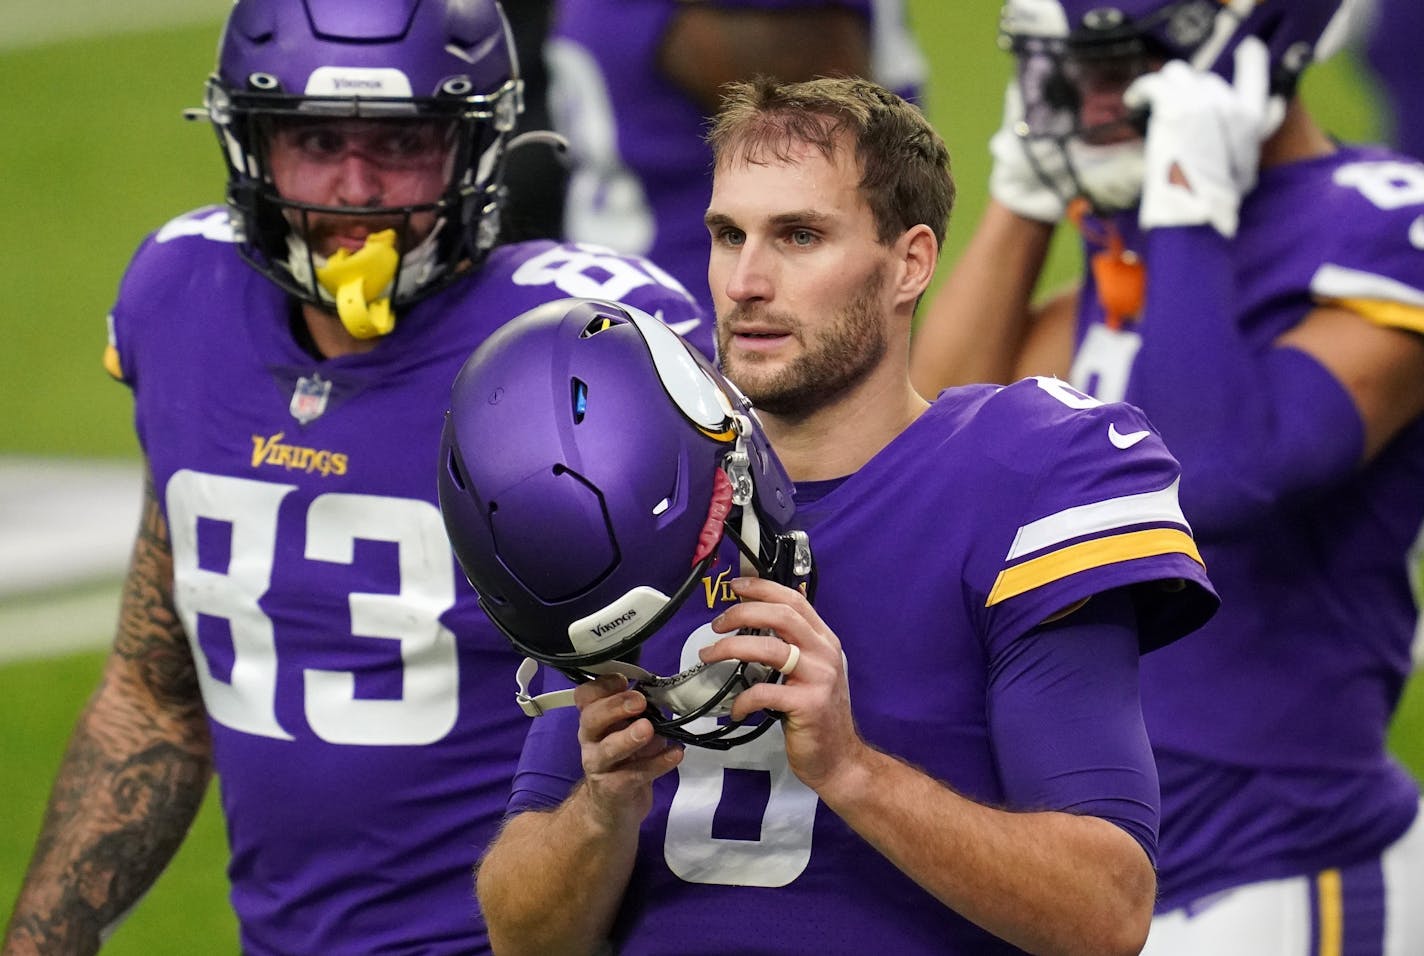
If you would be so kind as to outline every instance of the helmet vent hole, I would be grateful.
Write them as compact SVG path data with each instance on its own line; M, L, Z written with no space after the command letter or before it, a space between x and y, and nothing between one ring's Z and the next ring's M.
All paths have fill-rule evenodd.
M571 392L573 419L575 424L581 423L584 419L587 408L588 389L586 384L575 377L571 382Z
M656 516L664 513L671 507L671 503L670 499L665 497L652 509L652 514Z
M452 448L448 455L447 468L453 483L459 490L463 492L467 490L465 480L460 468L457 454Z
M248 76L248 84L250 89L267 91L279 89L281 84L277 77L267 73L259 72L254 72Z
M617 326L625 324L625 320L612 316L600 315L591 320L585 327L580 336L582 338L588 338Z

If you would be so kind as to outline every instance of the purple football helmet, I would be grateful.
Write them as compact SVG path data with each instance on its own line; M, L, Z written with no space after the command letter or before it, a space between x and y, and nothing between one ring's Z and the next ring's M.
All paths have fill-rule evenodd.
M522 88L515 51L504 15L496 0L238 0L232 8L220 42L217 71L208 79L204 107L218 135L229 173L227 197L240 250L252 265L298 299L330 307L334 296L316 280L321 261L307 246L301 225L310 214L376 217L401 223L400 261L388 288L389 302L400 307L432 292L460 274L466 263L477 264L498 237L504 150L522 108ZM448 179L439 201L419 206L350 208L301 204L284 199L273 186L267 159L267 140L274 123L294 118L351 117L386 121L425 120L449 125L450 151ZM415 248L406 248L411 215L425 211L438 216L436 229Z
M810 590L811 558L807 535L793 527L792 485L761 430L749 403L719 371L660 321L635 308L600 300L566 299L543 304L504 325L471 355L454 382L439 455L439 502L453 550L488 614L521 653L583 682L613 671L634 679L652 704L646 714L663 736L722 749L764 732L774 716L764 714L759 723L726 723L701 733L687 727L693 720L726 715L735 694L754 682L779 676L764 665L725 661L663 679L636 667L637 651L674 613L709 570L724 532L737 541L744 571ZM520 703L533 716L543 709L525 694L522 675Z
M1052 0L1007 0L1001 12L1000 45L1017 57L1017 87L1024 115L1015 130L1038 174L1065 200L1083 196L1101 213L1133 207L1140 195L1141 137L1150 118L1143 112L1093 110L1094 90L1119 95L1138 76L1176 58L1232 79L1235 49L1246 36L1257 36L1268 48L1272 73L1271 92L1280 96L1292 96L1301 73L1309 64L1332 54L1342 41L1355 0Z

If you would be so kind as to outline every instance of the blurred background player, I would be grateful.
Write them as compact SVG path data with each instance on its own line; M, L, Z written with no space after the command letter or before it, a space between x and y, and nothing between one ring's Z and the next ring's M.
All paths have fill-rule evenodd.
M506 702L518 658L484 617L448 550L432 477L451 380L473 348L504 321L544 301L582 293L622 298L666 319L711 351L710 329L690 297L645 261L548 241L498 246L504 172L519 111L520 82L504 16L494 0L241 0L232 8L205 101L229 168L228 206L203 208L171 221L144 242L129 266L110 320L109 371L134 391L135 423L150 477L112 651L101 684L76 726L8 932L6 952L90 952L151 884L179 846L213 773L219 775L231 854L229 873L244 953L471 953L488 949L471 891L471 867L500 818L526 723Z
M554 126L569 139L572 166L565 208L566 237L603 243L625 252L649 256L676 277L710 312L711 300L706 278L708 244L702 220L711 188L711 158L704 139L708 119L716 110L723 84L764 74L793 82L825 75L867 75L915 101L926 78L925 62L908 29L902 0L556 0L547 55Z
M522 147L517 161L507 165L504 174L507 197L501 216L504 241L516 241L543 238L560 238L563 233L563 198L567 180L567 162L562 149L549 141L533 141ZM550 130L551 124L548 108L548 74L543 55L543 47L546 42L553 0L503 0L502 4L512 33L524 91L524 109L516 125L516 134Z
M1176 503L1177 465L1136 409L1099 403L1050 380L955 390L928 404L912 388L906 368L911 321L937 260L953 196L946 146L915 107L865 79L825 79L789 86L769 80L731 87L711 137L717 164L706 224L723 372L751 401L795 487L796 522L809 534L818 572L814 606L798 591L762 577L737 577L711 608L691 604L640 650L639 665L659 675L741 659L783 672L785 683L757 683L735 698L731 718L771 709L786 716L758 739L726 751L670 745L641 714L649 697L610 675L576 688L577 708L540 716L527 742L506 826L479 869L479 893L501 953L593 953L607 936L618 954L861 952L869 944L891 953L1137 953L1151 917L1157 800L1154 769L1137 698L1138 654L1195 627L1216 605ZM1109 441L1114 428L1134 437L1124 450ZM559 528L538 529L557 548Z
M916 382L925 393L960 380L1010 381L1024 373L1053 373L1102 400L1124 399L1145 411L1182 464L1182 505L1223 598L1222 611L1202 631L1143 661L1143 702L1163 790L1159 903L1147 954L1410 953L1424 951L1424 834L1416 782L1386 753L1385 734L1411 666L1416 614L1410 580L1424 511L1424 165L1379 147L1338 145L1319 128L1293 90L1300 72L1338 37L1337 2L1122 0L1114 6L1076 0L1016 0L1005 6L1003 28L1019 64L1001 132L993 138L992 203L922 326L914 351ZM1086 263L1080 288L1030 309L1030 298L1050 235L1066 210L1081 232Z

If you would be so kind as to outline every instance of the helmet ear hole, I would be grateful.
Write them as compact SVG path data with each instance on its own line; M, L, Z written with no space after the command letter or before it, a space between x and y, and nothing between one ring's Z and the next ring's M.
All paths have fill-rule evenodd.
M577 378L572 378L571 384L573 419L575 425L583 422L586 414L588 397L588 385Z

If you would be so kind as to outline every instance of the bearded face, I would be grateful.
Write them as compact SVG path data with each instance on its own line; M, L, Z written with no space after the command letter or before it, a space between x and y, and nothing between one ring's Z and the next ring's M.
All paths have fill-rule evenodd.
M758 304L737 304L718 321L718 349L724 372L741 389L757 408L779 416L795 417L824 406L865 380L884 358L888 346L879 300L884 280L884 268L878 268L866 278L851 299L834 313L829 322L812 320L773 308L767 309ZM752 338L789 337L796 345L789 359L781 348L769 353L739 344L739 337Z

